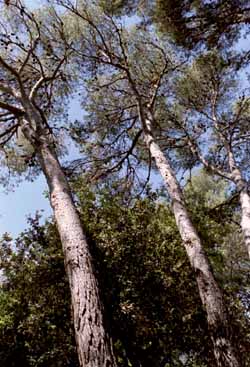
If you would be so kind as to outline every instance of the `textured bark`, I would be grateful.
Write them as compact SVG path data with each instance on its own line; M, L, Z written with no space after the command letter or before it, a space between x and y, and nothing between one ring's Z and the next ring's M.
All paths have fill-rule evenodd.
M247 184L244 179L241 171L236 164L234 156L229 146L226 146L228 153L228 159L230 171L232 176L232 180L235 184L240 196L241 214L241 227L244 238L245 245L247 249L249 258L250 258L250 197L248 193Z
M49 147L44 144L39 150L38 154L39 160L47 179L50 190L51 198L51 205L53 209L64 252L66 268L70 286L72 300L74 319L75 333L80 363L81 366L96 367L108 367L115 366L111 343L109 338L105 332L102 306L100 300L97 282L95 276L91 257L86 239L82 229L81 223L73 203L69 187L57 159Z
M233 180L236 185L240 197L241 215L241 227L244 238L244 242L247 250L249 258L250 258L250 197L248 193L247 184L245 180L243 178L241 173L239 169L235 168L232 172Z
M250 197L248 193L246 186L240 193L241 214L241 226L244 237L244 241L247 249L249 258L250 258Z
M27 139L31 142L36 151L39 162L46 177L49 188L51 203L62 244L64 254L66 270L69 281L72 303L75 334L79 359L81 367L115 367L116 363L114 358L111 340L105 329L102 305L100 299L97 281L95 277L92 260L88 245L75 207L72 198L71 192L66 178L50 142L48 136L38 135L32 127L39 124L33 118L38 118L35 113L35 117L30 117L28 122L22 124L22 130ZM30 111L33 115L35 111Z
M198 286L200 297L207 314L207 321L213 344L215 358L217 362L217 367L239 367L240 363L232 344L230 327L224 302L222 292L217 284L212 272L206 255L202 247L201 241L197 232L191 221L190 215L186 207L182 192L177 180L168 160L165 156L156 142L153 135L151 126L153 117L150 113L140 110L140 115L144 133L145 142L165 183L172 202L172 206L176 222L178 228L191 265L194 271Z

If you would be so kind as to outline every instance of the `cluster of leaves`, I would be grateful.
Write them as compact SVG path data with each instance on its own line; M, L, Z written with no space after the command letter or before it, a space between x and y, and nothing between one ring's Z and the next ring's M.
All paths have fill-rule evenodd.
M115 1L105 0L99 0L99 4L106 12L110 12L119 16L122 14L136 14L145 16L143 22L155 24L162 34L172 38L177 44L185 47L191 49L204 44L210 48L215 46L226 47L230 46L239 38L241 34L245 34L249 31L244 26L250 22L249 6L249 2L246 0L237 1L233 0L212 0L210 1L202 0L119 0Z
M12 239L5 235L1 242L1 256L2 282L0 293L0 305L1 313L0 320L1 350L0 354L1 366L16 366L20 365L29 366L66 366L75 365L77 359L75 355L74 336L71 323L70 310L70 296L63 261L63 255L61 251L59 239L53 224L39 225L39 214L33 219L29 220L30 228L19 236L13 245Z

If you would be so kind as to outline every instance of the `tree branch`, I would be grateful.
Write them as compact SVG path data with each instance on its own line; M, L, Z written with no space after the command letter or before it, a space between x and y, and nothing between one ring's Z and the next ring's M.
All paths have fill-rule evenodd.
M95 180L97 180L104 175L106 176L110 173L117 170L117 169L121 167L125 160L132 154L133 150L135 147L142 133L142 129L140 130L139 130L134 138L130 147L122 159L118 162L112 167L102 172L94 177Z
M16 70L7 63L6 62L0 55L0 66L1 64L4 68L5 69L11 73L19 82L20 80L20 76Z
M0 133L0 138L1 138L7 135L8 134L14 132L12 131L16 131L19 125L19 123L18 123L14 125L13 125L4 131L5 132Z
M204 166L206 168L216 174L226 179L231 181L233 180L233 176L229 173L221 170L217 167L212 164L213 163L208 162L204 156L201 153L197 145L188 137L188 144L192 153L197 157Z
M18 96L11 87L10 87L6 85L1 82L0 83L0 90L5 93L10 95L16 98L18 98Z
M57 74L65 60L66 60L66 54L60 61L54 71L52 75L50 76L43 76L36 82L31 91L29 95L29 99L33 102L39 89L42 85L44 83L47 81L50 81L55 79Z
M25 113L25 111L20 108L14 106L4 102L0 101L0 108L4 109L8 111L14 115L17 116L23 116Z
M33 55L34 50L35 50L39 40L39 37L37 37L34 42L34 44L27 52L27 53L26 57L24 61L20 67L18 71L18 72L20 76L23 70L27 64L29 60L31 55Z

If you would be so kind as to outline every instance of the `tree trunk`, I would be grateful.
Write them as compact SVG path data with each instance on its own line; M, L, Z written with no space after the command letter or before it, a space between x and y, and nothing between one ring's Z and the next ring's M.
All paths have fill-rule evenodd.
M248 193L246 186L245 188L241 190L240 194L241 214L241 226L244 237L244 241L247 249L249 258L250 258L250 197Z
M50 193L50 199L61 240L64 254L66 270L69 281L73 311L74 326L78 355L81 367L115 367L116 363L114 358L111 339L105 330L103 312L103 308L100 299L98 286L94 271L92 260L88 245L82 227L80 220L75 207L67 180L58 160L55 152L48 141L48 136L38 136L34 137L29 124L23 124L23 132L25 136L32 144L37 153L38 160L46 177Z
M241 227L244 238L245 245L248 252L249 259L250 257L250 197L248 193L247 184L242 175L241 170L237 166L233 153L230 148L231 147L226 146L228 153L228 159L229 165L233 180L235 184L240 196L241 214Z
M203 250L200 238L192 222L184 201L183 195L177 180L169 162L161 150L159 146L155 141L151 128L152 124L152 115L147 112L147 115L140 111L141 120L144 132L144 138L147 146L165 183L172 202L173 210L176 222L178 228L185 248L192 267L194 271L198 286L200 297L203 305L207 313L207 319L213 345L215 358L217 362L217 367L240 367L239 358L237 357L232 344L230 327L224 302L222 293L216 282L212 272L206 255Z

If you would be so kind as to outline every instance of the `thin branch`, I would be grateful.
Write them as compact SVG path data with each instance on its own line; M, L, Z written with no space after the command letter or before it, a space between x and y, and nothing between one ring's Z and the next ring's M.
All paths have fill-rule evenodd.
M5 93L10 95L16 98L18 98L18 96L11 87L8 86L1 82L0 83L0 90Z
M0 65L1 65L14 76L18 83L20 88L21 94L23 96L26 98L26 93L24 88L23 83L19 74L15 69L11 66L0 56ZM15 97L18 98L18 96Z
M103 172L103 171L95 177L95 180L97 180L104 175L106 176L110 173L116 171L121 167L125 160L129 159L128 158L132 153L142 133L142 129L140 130L139 130L134 138L130 147L122 159L118 162L112 167L108 169Z
M69 4L71 5L68 5L60 1L59 0L59 4L71 12L76 15L81 19L91 25L91 26L97 33L104 47L105 51L109 56L110 58L110 51L108 46L107 45L102 33L96 25L91 19L88 14L86 10L85 11L85 16L80 12L77 9L70 1Z
M152 167L152 158L150 150L148 150L149 162L148 167L148 171L146 179L142 187L142 188L137 195L138 199L139 198L146 188L149 183L151 175Z
M66 58L66 54L60 61L54 71L52 75L50 76L44 76L40 77L40 79L36 82L31 91L29 95L29 97L30 101L34 101L34 100L39 89L45 82L50 81L55 79L57 74L60 69Z
M14 125L13 125L4 131L5 132L0 133L0 138L1 138L12 132L14 131L12 130L16 131L19 126L19 123L18 123Z
M213 163L208 162L204 156L203 156L198 148L197 144L195 144L188 136L188 144L192 153L193 153L207 169L212 171L213 173L218 175L226 179L231 181L233 180L233 176L230 174L226 172L221 170L217 167L212 164Z
M161 85L161 82L164 75L167 69L168 63L166 62L164 67L158 78L157 82L155 83L154 88L153 94L148 105L149 109L152 109L154 107L155 101L156 100L158 91Z
M50 80L50 78L43 76L42 77L41 76L37 82L36 82L32 88L30 93L29 95L29 99L33 102L37 93L39 89L42 85L45 82L49 80Z
M9 136L3 141L0 142L0 146L2 147L8 142L9 142L16 132L17 131L17 127L14 129L13 129Z
M0 108L4 109L16 116L21 116L25 114L25 111L20 108L14 106L4 102L0 101Z
M236 199L238 199L240 193L238 192L234 194L221 203L210 209L209 208L209 212L216 211L219 209L223 208L222 207L231 205Z
M39 39L39 37L37 37L34 42L34 44L27 52L27 53L26 57L24 61L20 67L18 71L18 72L20 76L23 70L27 64L29 60L31 55L33 55L33 53L37 46Z
M14 76L15 76L15 78L19 81L20 81L20 77L17 71L11 66L0 56L0 65L1 65Z

